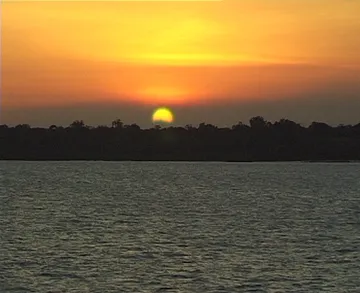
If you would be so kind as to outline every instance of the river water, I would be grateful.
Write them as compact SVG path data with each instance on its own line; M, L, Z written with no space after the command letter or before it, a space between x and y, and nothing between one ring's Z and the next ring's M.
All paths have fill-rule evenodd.
M214 163L140 162L0 162L0 292L200 292L360 292L360 164L339 163Z

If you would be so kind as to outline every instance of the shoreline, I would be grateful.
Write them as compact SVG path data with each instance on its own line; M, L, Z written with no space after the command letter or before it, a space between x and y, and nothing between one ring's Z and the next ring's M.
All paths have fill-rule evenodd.
M0 162L172 162L177 163L175 162L184 163L212 163L210 162L217 163L360 163L360 160L185 160L157 159L149 160L143 159L145 160L137 159L118 159L120 160L112 159L53 159L0 159Z

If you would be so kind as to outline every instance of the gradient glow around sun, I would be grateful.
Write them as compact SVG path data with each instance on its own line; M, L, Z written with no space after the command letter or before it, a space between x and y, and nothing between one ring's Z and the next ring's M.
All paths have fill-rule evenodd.
M155 122L172 123L174 120L174 116L170 109L169 109L165 107L162 107L155 110L152 116L152 120L155 124Z

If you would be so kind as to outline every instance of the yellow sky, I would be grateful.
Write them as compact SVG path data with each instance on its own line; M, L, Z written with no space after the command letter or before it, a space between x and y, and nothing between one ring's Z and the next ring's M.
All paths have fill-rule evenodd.
M241 99L263 97L263 92L258 90L260 80L270 96L295 94L304 89L311 89L342 78L359 78L358 71L354 74L348 71L360 68L360 0L227 0L215 2L177 2L171 1L143 2L134 1L122 2L49 2L13 1L7 0L2 5L2 59L3 105L9 107L59 104L104 99L135 100L140 103L190 103L205 102L212 98L237 97ZM328 73L329 68L336 73Z

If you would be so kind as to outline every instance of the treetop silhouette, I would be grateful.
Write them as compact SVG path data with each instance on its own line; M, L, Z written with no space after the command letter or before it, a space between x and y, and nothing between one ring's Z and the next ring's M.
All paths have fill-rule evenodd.
M182 127L163 127L156 125L149 129L142 129L136 124L124 124L120 118L111 122L111 126L102 125L95 127L87 126L83 120L76 120L67 127L52 125L47 128L32 128L27 124L22 124L12 127L5 125L0 125L0 159L5 160L176 160L199 161L287 161L310 160L360 160L360 123L355 125L341 125L333 127L325 123L315 122L306 127L285 118L272 123L260 116L250 118L249 125L240 122L228 128L205 123L201 123L197 126L189 125Z

